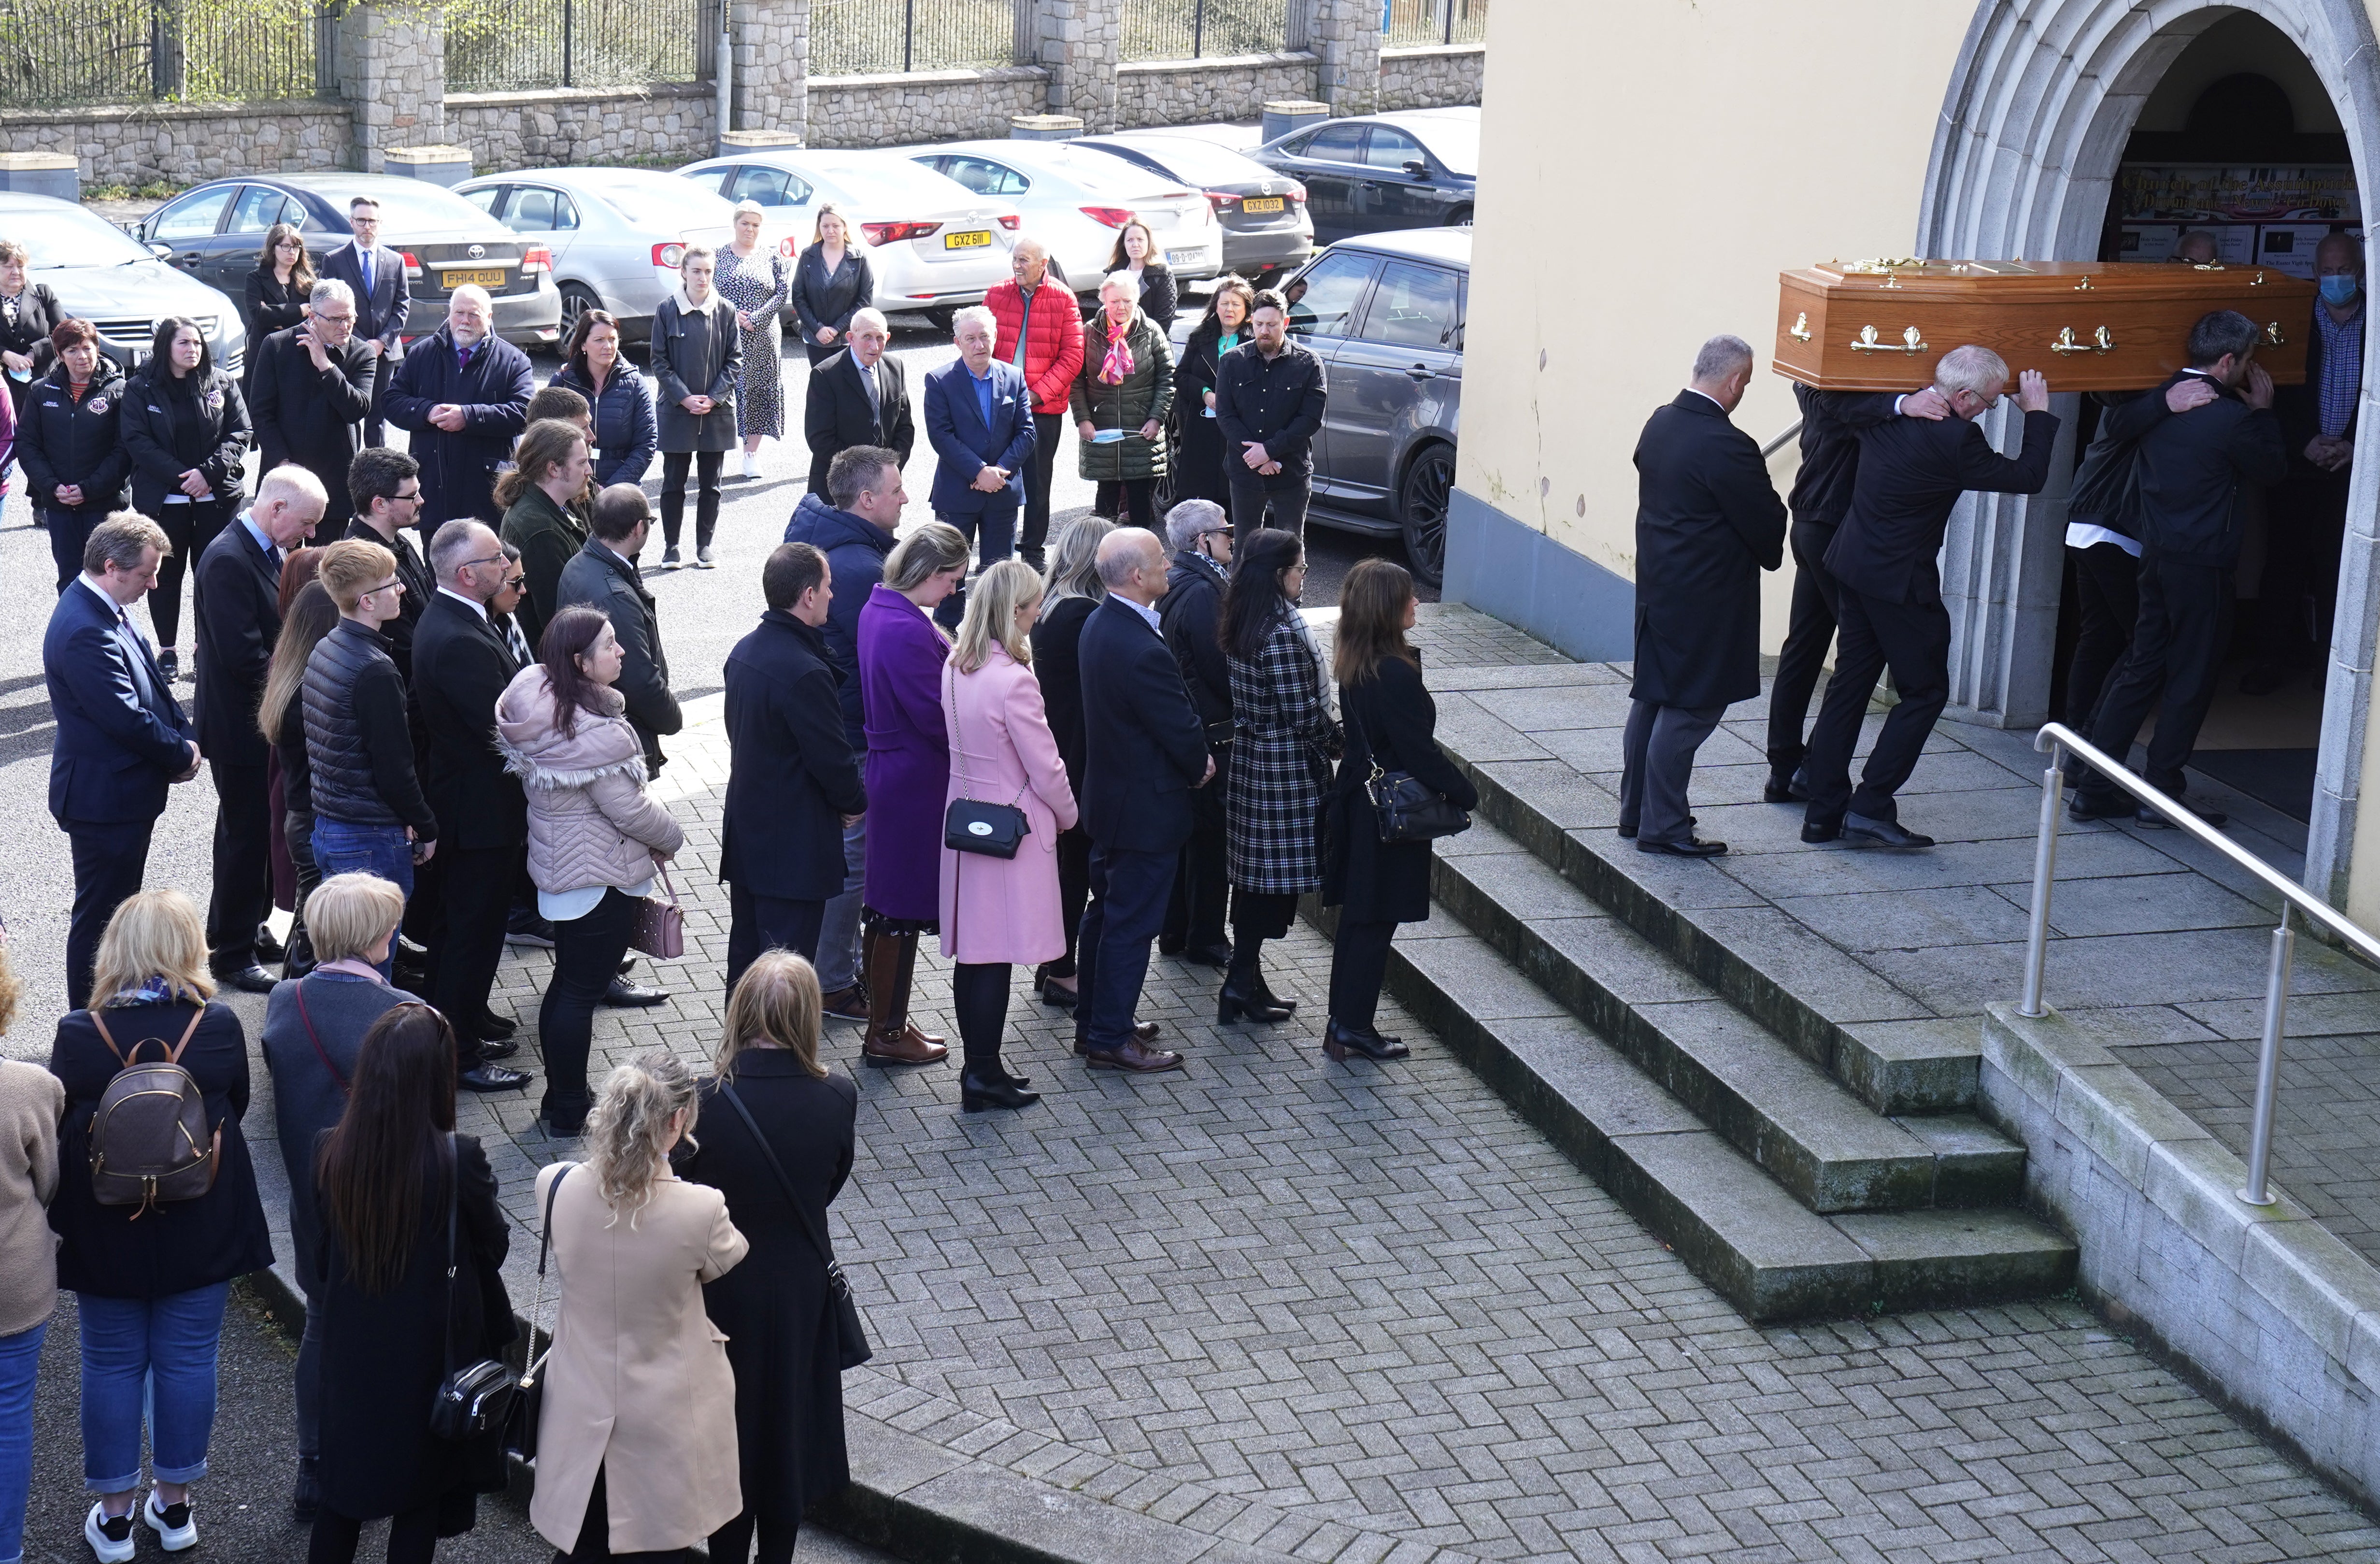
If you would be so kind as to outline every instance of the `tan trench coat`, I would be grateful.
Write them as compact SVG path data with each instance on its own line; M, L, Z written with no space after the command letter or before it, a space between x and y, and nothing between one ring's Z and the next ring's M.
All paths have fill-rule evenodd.
M553 1353L547 1367L531 1520L540 1533L565 1553L577 1544L599 1469L605 1472L611 1550L617 1554L689 1547L739 1512L741 1505L734 1381L722 1334L707 1318L701 1287L735 1267L748 1251L718 1190L669 1178L657 1180L632 1229L625 1214L614 1220L588 1168L577 1167L555 1198L551 1247L561 1277ZM536 1180L540 1208L560 1167L548 1167Z

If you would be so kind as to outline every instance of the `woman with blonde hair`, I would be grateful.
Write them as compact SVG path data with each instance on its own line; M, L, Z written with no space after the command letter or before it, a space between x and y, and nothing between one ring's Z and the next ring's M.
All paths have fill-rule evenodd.
M692 1130L700 1109L694 1075L665 1048L653 1047L612 1070L588 1119L585 1163L549 1165L536 1178L537 1197L561 1281L545 1374L532 1522L568 1564L586 1564L621 1555L662 1555L675 1560L741 1511L735 1382L723 1343L705 1313L700 1288L735 1269L748 1250L719 1190L681 1180L671 1169L669 1154Z
M285 976L301 976L313 961L304 921L305 900L322 878L311 850L313 818L310 764L307 751L302 697L303 680L312 652L340 621L338 607L320 580L310 580L297 590L285 609L259 710L259 728L273 749L275 773L270 787L278 795L281 850L289 866L289 905L296 917L285 947ZM276 903L282 886L276 882Z
M965 536L948 524L934 521L918 528L886 557L883 580L872 589L857 620L857 658L866 717L867 752L864 783L868 807L863 884L863 974L870 1008L861 1055L869 1065L930 1065L947 1057L943 1041L915 1027L908 1010L919 935L935 927L939 913L939 854L949 771L947 730L941 713L941 677L950 644L930 616L964 578L969 560Z
M947 807L963 799L1021 808L1027 830L1012 859L942 848L941 868L941 954L953 962L953 1005L965 1052L960 1091L962 1109L1019 1108L1038 1099L1004 1070L1001 1057L1012 969L1018 963L1038 966L1062 956L1065 947L1057 861L1057 837L1077 823L1078 806L1031 666L1030 631L1040 615L1043 593L1038 576L1019 559L995 563L977 582L942 680L951 763Z
M796 263L790 295L806 354L812 367L844 348L844 336L856 312L872 306L874 279L864 244L839 206L824 202L816 208L813 243L804 249Z
M57 1193L60 1176L56 1129L67 1100L59 1079L34 1062L0 1057L0 1559L21 1560L23 1528L32 1465L35 1394L41 1353L57 1294L55 1241L44 1215ZM17 1012L21 988L0 942L0 1033L6 1031Z
M755 459L762 438L782 438L783 410L781 313L787 300L792 269L783 254L760 240L766 212L756 201L745 200L734 211L734 238L719 253L715 287L736 308L740 362L736 397L737 423L743 441L742 476L748 479L762 476Z
M718 1189L751 1249L745 1263L704 1289L712 1325L725 1333L735 1382L735 1417L744 1509L710 1537L712 1564L745 1564L757 1530L759 1564L788 1564L800 1517L810 1503L848 1485L849 1470L843 1419L840 1343L829 1274L828 1212L854 1162L856 1088L849 1077L831 1073L817 1057L822 1009L819 982L810 962L791 952L771 949L754 959L732 995L714 1074L698 1088L707 1128L702 1143L681 1162L684 1177Z
M1044 701L1046 716L1063 759L1070 793L1079 800L1087 759L1078 650L1084 625L1108 592L1096 568L1097 549L1115 524L1096 516L1085 516L1069 524L1058 536L1044 585L1044 611L1030 629L1033 664ZM1088 898L1090 840L1078 823L1058 835L1056 848L1063 954L1037 967L1033 985L1045 1003L1071 1011L1077 1005L1076 943L1081 918Z
M101 1204L102 1180L89 1172L62 1179L49 1218L58 1236L58 1284L78 1295L84 1485L94 1497L83 1534L102 1564L130 1560L145 1431L152 1485L138 1516L171 1552L197 1543L190 1486L205 1476L216 1400L217 1352L230 1280L272 1264L271 1241L241 1125L250 1096L250 1071L244 1031L236 1012L214 999L203 923L196 906L178 889L139 892L117 907L97 949L91 1005L59 1020L48 1067L66 1090L59 1151L61 1166L81 1170L93 1167L93 1122L103 1094L127 1061L171 1058L191 1076L202 1094L213 1177L203 1193L186 1199Z

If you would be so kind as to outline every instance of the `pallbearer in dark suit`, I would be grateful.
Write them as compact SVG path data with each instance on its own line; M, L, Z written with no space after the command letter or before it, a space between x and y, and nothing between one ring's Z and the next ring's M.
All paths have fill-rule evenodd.
M217 793L208 934L212 971L225 984L257 993L270 992L274 981L256 960L257 934L272 905L267 765L270 749L258 727L259 703L281 624L279 584L285 556L311 536L325 509L326 493L310 470L285 465L265 474L251 509L225 526L201 557L194 577L197 731Z
M1787 520L1755 443L1730 422L1754 371L1754 351L1739 337L1724 335L1706 341L1695 359L1690 385L1649 419L1633 457L1639 474L1634 681L1626 732L1619 833L1637 839L1639 851L1700 858L1724 853L1725 844L1694 837L1686 798L1695 753L1730 703L1757 696L1761 572L1780 565Z
M1973 421L1998 404L2009 377L2005 361L1989 350L1971 344L1952 349L1937 365L1935 385L1955 416L1938 422L1899 418L1864 431L1853 502L1824 561L1839 587L1840 623L1837 664L1802 767L1811 794L1802 837L1808 843L1850 838L1888 847L1930 847L1933 839L1900 827L1893 797L1910 775L1948 696L1950 620L1941 602L1937 559L1950 511L1967 490L2033 495L2045 486L2058 421L2047 411L2048 386L2038 372L2023 372L2017 398L2024 415L2022 446L2015 459L1999 456ZM1853 793L1848 771L1863 718L1878 677L1888 664L1900 694Z
M42 661L55 729L49 800L53 815L69 837L76 891L67 947L68 1007L79 1010L89 1004L92 959L104 926L120 902L140 889L153 824L164 808L168 784L191 780L200 769L200 748L149 643L126 617L126 611L152 587L168 541L162 528L145 517L123 516L100 523L85 545L84 572L58 596L44 639Z
M385 445L382 406L395 368L403 352L403 331L410 312L409 287L404 254L379 243L380 214L377 202L358 196L348 203L353 240L324 257L322 276L346 282L353 292L356 318L353 335L375 355L370 412L365 426L363 444L375 446Z
M811 374L805 408L805 435L812 457L808 492L827 497L827 473L835 454L856 446L879 446L895 451L904 466L914 448L916 431L902 363L886 356L890 330L883 314L872 309L861 309L851 317L847 348L818 362Z

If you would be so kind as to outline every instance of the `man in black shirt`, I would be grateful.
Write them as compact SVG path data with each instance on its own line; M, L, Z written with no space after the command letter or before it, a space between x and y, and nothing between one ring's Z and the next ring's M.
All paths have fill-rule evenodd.
M1158 605L1160 630L1180 666L1219 767L1228 763L1232 715L1228 666L1219 633L1221 600L1233 544L1232 526L1221 507L1203 498L1177 503L1167 514L1166 536L1173 551L1167 575L1167 593ZM1228 879L1226 830L1220 789L1208 787L1193 792L1193 831L1183 856L1159 943L1160 951L1212 966L1227 966L1232 949L1225 937Z
M1269 508L1271 526L1302 536L1311 489L1312 443L1321 430L1326 402L1326 377L1321 360L1287 335L1287 306L1280 292L1269 289L1257 293L1249 320L1252 340L1223 356L1214 409L1225 445L1224 465L1230 485L1232 519L1242 535L1266 526Z

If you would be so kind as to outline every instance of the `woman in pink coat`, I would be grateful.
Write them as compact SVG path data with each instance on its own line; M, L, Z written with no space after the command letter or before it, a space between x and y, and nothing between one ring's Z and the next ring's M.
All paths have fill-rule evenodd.
M1065 948L1056 854L1058 836L1076 823L1077 808L1030 664L1028 633L1041 608L1041 580L1025 562L1010 558L988 568L969 593L965 617L943 674L943 705L950 747L949 799L1020 807L1028 829L1014 859L943 849L941 856L940 923L942 954L954 962L953 1006L964 1046L961 1100L965 1111L1021 1107L1038 1099L1023 1079L1005 1072L1001 1055L1013 966L1054 960Z

